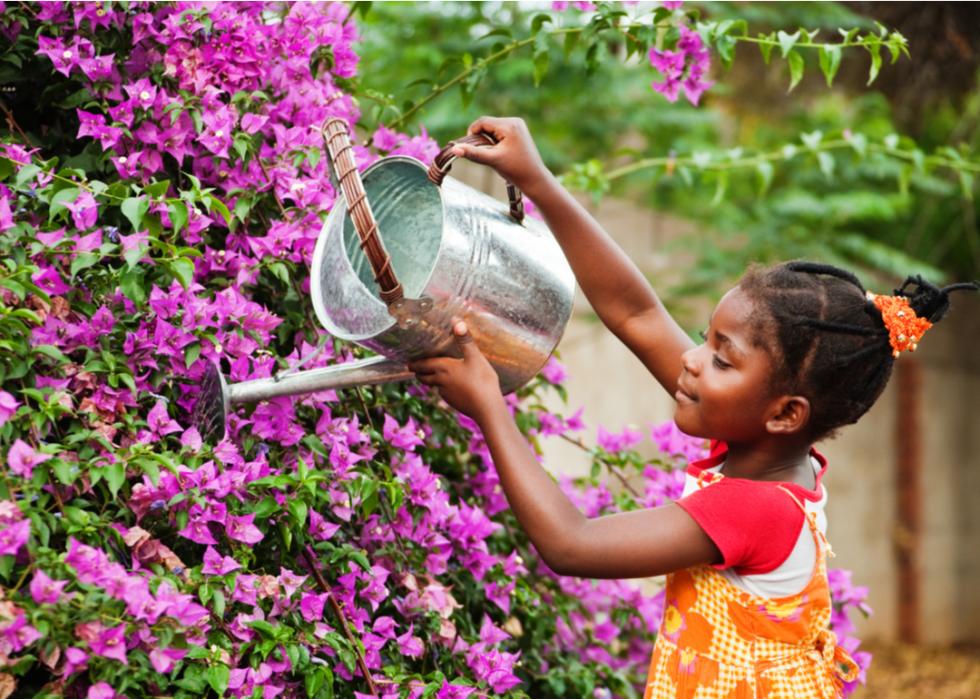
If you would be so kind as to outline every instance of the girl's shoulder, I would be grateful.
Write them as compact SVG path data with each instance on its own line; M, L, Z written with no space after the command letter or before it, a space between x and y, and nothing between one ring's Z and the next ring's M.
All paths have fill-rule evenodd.
M826 459L816 451L811 454L816 484L813 490L795 483L764 481L725 477L718 473L727 450L723 448L714 448L708 458L690 464L687 470L683 495L677 502L699 525L714 542L723 555L724 563L719 568L735 567L738 573L755 574L769 572L783 563L790 555L800 538L806 521L805 512L813 512L820 517L827 498L820 480L826 468Z

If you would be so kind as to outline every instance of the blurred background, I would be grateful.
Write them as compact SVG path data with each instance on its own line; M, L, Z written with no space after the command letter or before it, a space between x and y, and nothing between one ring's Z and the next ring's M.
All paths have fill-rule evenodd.
M482 114L523 116L550 168L582 191L582 200L635 260L692 336L705 326L712 306L751 263L806 257L854 268L868 287L886 293L914 272L940 284L980 278L980 235L972 169L916 168L915 159L935 155L976 164L980 159L980 5L971 3L686 3L706 20L747 20L751 33L819 28L822 42L839 39L838 29L875 30L875 21L907 37L911 58L887 59L870 87L868 52L844 50L836 81L829 87L811 55L802 79L790 93L787 62L765 60L752 44L738 43L729 70L713 55L712 86L696 108L683 99L671 104L649 87L657 75L643 56L627 60L624 46L611 39L592 54L554 51L537 87L532 52L513 52L507 59L473 70L473 64L494 51L493 41L525 35L547 3L440 3L358 4L362 62L357 86L367 132L382 124L425 130L441 143L465 134L468 124ZM868 587L872 615L855 621L859 635L876 655L862 697L899 697L927 690L944 697L980 697L980 300L960 294L946 320L931 331L918 353L901 357L886 393L861 423L818 447L830 458L828 515L836 565L853 571L853 584ZM591 442L599 425L616 432L629 425L645 429L672 416L672 401L598 321L582 297L558 353L569 374L567 412L585 405L585 441ZM823 140L861 135L870 143L891 143L911 155L910 164L844 150L827 157L801 156L771 168L736 169L722 177L650 166L622 176L616 170L645 158L726 152L730 158L801 145L801 134ZM555 472L585 473L591 465L587 453L559 441L545 445L546 465ZM503 187L491 171L460 163L452 174L503 198ZM463 73L460 83L413 112L415 105ZM584 17L574 6L566 11L569 24ZM648 9L640 3L623 8L634 15Z

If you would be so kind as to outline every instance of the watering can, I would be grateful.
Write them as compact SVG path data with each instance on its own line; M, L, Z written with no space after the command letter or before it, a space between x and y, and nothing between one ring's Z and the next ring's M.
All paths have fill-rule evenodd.
M478 133L448 144L429 167L408 156L386 156L360 174L354 162L346 122L331 118L323 128L334 176L342 192L320 232L312 259L310 284L313 306L319 322L333 336L356 343L377 355L348 363L232 384L228 384L215 363L204 374L193 422L205 439L216 441L224 435L225 421L230 406L284 396L414 379L405 363L414 359L444 355L459 356L451 330L454 320L465 321L474 340L496 371L505 394L525 384L541 369L561 338L571 313L575 278L559 246L543 222L525 218L520 192L508 182L508 206L448 176L454 158L450 150L456 142L489 145L495 141L488 135Z

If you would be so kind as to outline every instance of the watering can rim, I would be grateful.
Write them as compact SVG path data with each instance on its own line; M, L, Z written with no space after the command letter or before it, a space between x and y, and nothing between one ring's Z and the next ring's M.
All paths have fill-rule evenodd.
M356 342L376 337L379 332L363 333L351 333L337 326L332 320L323 305L320 283L320 270L324 256L323 251L331 235L328 226L334 216L349 217L349 210L344 196L338 187L336 201L321 229L314 250L310 273L310 290L315 314L323 327L333 336L342 340ZM381 158L366 168L361 175L364 179L374 171L386 165L400 162L419 167L423 177L439 192L440 208L443 224L440 228L439 248L434 259L438 261L445 244L445 203L441 194L441 188L429 181L426 175L428 168L420 159L406 155L394 155ZM383 301L357 278L358 286L371 301L377 304L379 311L384 311L387 315ZM347 272L357 279L348 255L341 256ZM427 286L437 266L433 264L422 285L423 289ZM396 325L397 321L392 317L390 324L379 331L383 334Z

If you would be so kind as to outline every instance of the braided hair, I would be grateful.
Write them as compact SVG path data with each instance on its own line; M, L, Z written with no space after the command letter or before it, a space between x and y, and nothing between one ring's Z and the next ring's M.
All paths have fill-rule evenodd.
M839 427L856 422L877 400L889 379L894 361L889 336L880 311L868 297L865 288L853 273L831 265L804 261L793 261L769 267L752 266L740 282L738 287L756 304L751 323L756 332L755 343L768 351L775 363L775 391L804 394L812 405L808 436L815 441L832 435ZM949 308L949 293L958 290L980 290L980 284L973 282L955 284L940 288L916 275L908 277L893 294L906 297L917 316L934 323L942 319Z

